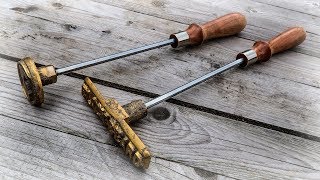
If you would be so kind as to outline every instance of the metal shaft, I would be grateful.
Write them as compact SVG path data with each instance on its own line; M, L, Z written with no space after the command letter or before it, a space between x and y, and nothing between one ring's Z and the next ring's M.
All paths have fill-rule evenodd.
M212 77L225 71L229 69L242 63L244 59L240 58L233 62L226 65L207 74L194 80L179 87L156 98L146 103L145 104L146 107L149 108L154 106L180 93L185 91L185 90L189 89L194 86L207 80Z
M162 41L136 48L121 52L107 56L92 60L81 63L79 63L62 68L60 68L56 69L56 71L57 75L64 74L68 73L69 72L81 69L99 64L106 62L112 61L118 59L143 52L161 47L175 43L175 40L173 39L167 39L169 40Z

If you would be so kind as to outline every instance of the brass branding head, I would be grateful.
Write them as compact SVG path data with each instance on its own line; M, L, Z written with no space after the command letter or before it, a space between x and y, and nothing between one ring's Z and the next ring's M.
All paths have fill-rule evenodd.
M44 99L44 95L43 86L47 85L48 84L55 83L57 80L57 75L53 66L46 66L38 68L36 66L32 58L27 57L18 62L17 67L20 80L24 93L28 100L32 105L39 106L43 103Z
M31 58L27 57L18 62L17 66L20 80L24 93L26 96L29 102L33 105L38 106L42 104L44 100L44 95L43 88L39 72L34 62Z
M106 126L108 130L115 140L123 149L125 153L131 160L135 166L145 169L149 167L151 156L150 152L135 132L131 128L126 121L129 117L127 110L122 107L115 99L109 98L104 98L89 78L86 78L84 83L82 87L82 94L85 99L90 107L92 108L95 113L102 121Z

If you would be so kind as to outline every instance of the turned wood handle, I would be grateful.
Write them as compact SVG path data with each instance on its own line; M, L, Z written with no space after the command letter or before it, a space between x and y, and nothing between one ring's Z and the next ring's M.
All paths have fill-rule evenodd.
M304 41L306 37L306 33L304 29L301 27L293 27L283 32L269 41L267 42L263 41L259 41L254 44L253 49L257 54L258 61L262 61L263 62L269 60L272 55L286 50L294 47L300 44Z
M192 24L190 25L186 31L188 33L189 37L190 44L196 45L200 44L204 41L209 39L234 35L240 32L244 29L246 25L246 21L245 16L239 13L230 13L219 18L208 22L202 25Z

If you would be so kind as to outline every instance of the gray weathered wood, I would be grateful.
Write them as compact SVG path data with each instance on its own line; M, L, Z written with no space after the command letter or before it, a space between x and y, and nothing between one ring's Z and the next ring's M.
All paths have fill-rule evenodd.
M132 127L150 149L154 157L184 164L193 167L198 174L204 176L211 176L212 172L235 178L243 179L258 178L286 179L297 178L317 179L320 175L320 143L255 126L206 113L175 105L165 103L160 106L168 109L171 115L168 119L159 121L154 118L152 109L147 117ZM8 118L3 124L3 129L15 129L44 136L42 141L50 142L51 138L56 137L55 141L64 143L58 148L69 147L82 147L78 145L73 145L74 141L82 141L99 144L104 143L110 145L114 144L102 125L93 114L82 98L80 92L82 80L61 75L60 83L46 87L46 103L40 108L30 106L21 93L18 78L15 74L15 62L0 59L0 81L2 85L0 89L0 114ZM148 99L148 98L100 85L96 85L105 96L115 96L121 104L127 103L134 99ZM86 143L83 143L84 149L79 151L84 157L90 157L92 152ZM123 150L101 145L119 153L109 158L119 158ZM66 134L70 134L76 137L69 141L62 141ZM28 122L30 129L24 129L19 121ZM24 142L30 141L21 134L16 136ZM44 127L48 130L41 130L38 134L38 126ZM66 149L63 153L72 154L72 150ZM18 125L9 124L10 119L14 122L18 121ZM131 166L130 162L128 165L113 165L118 167ZM101 152L101 156L109 154ZM38 142L31 138L32 143ZM33 127L29 124L38 125ZM5 130L0 131L7 134ZM123 156L124 161L128 160Z
M155 1L147 1L141 5L141 12L136 12L138 7L133 3L128 1L124 3L108 2L102 3L90 1L65 1L55 5L51 2L41 3L37 1L14 1L1 5L5 9L1 13L2 34L0 40L5 43L0 44L1 53L17 57L32 56L40 63L60 66L85 60L161 39L167 38L168 34L184 29L189 22L204 21L231 11L237 11L244 12L248 17L249 27L239 36L247 38L248 33L255 37L268 38L280 31L286 26L300 24L299 19L303 19L308 22L303 23L309 32L316 33L319 29L311 16L304 14L294 22L273 21L275 16L286 17L279 9L272 6L259 3L252 3L256 8L262 11L269 7L271 14L251 15L246 10L247 5L238 5L224 1L220 1L219 7L206 1L196 2L191 1L187 6L194 9L189 13L177 7L184 7L180 1L169 2L170 6L165 5L161 8L155 6ZM319 136L320 100L319 101L320 71L319 60L315 52L313 57L302 51L310 46L302 45L297 52L289 51L275 57L269 62L251 67L247 70L235 70L223 76L215 78L176 97L176 99L213 109L274 125L313 135ZM252 45L253 41L235 37L208 43L198 48L190 48L172 51L168 48L164 48L110 63L79 71L80 73L146 91L161 94L232 60L237 53ZM317 37L311 36L307 43L317 42ZM173 13L187 14L184 18ZM167 6L171 13L163 13ZM178 22L174 22L173 15L176 15ZM130 11L113 6L122 6ZM260 28L266 28L267 32Z
M203 22L232 11L239 11L245 14L248 20L248 27L236 37L209 42L201 47L175 50L164 48L88 69L79 72L93 77L149 92L161 94L232 60L237 53L250 47L255 39L269 38L289 26L302 25L307 29L308 37L305 43L297 48L275 57L268 63L254 66L247 70L234 70L227 74L211 80L177 97L177 99L205 107L222 111L269 124L319 136L319 126L320 108L319 93L320 81L319 50L320 34L318 1L272 1L223 1L201 0L182 1L156 0L134 1L130 0L116 1L87 0L75 1L68 0L64 1L14 1L0 3L0 54L10 55L14 57L32 56L40 63L61 66L101 56L147 43L167 38L169 34L184 29L190 22ZM241 179L290 179L294 178L319 179L319 142L313 141L179 106L165 103L159 106L168 108L172 115L168 119L161 121L154 119L152 109L149 116L133 127L153 153L154 157L151 168L145 172L137 171L128 161L120 149L116 147L104 128L84 102L79 92L82 80L64 76L59 77L58 83L45 87L46 101L42 108L36 108L29 105L23 97L18 80L14 62L0 59L0 174L0 178L28 179L39 178L113 178L174 179L178 178L207 179L219 179L228 176ZM150 99L99 85L104 95L114 96L123 104L137 98ZM127 171L118 171L118 167L124 167ZM102 149L107 152L96 154Z
M152 158L152 162L150 168L146 171L142 171L135 168L132 164L128 163L128 159L119 148L97 142L39 126L8 117L5 114L0 116L0 165L1 179L11 178L16 179L204 179L199 170L194 168L157 158ZM212 173L210 178L217 179L223 176Z
M295 51L296 51L314 56L320 57L318 46L320 39L320 27L318 23L320 17L319 14L318 2L310 0L306 1L301 1L297 0L291 1L273 1L275 0L264 1L246 0L241 2L234 0L215 1L209 0L196 1L198 0L184 1L148 0L141 2L132 0L114 1L93 0L93 1L102 3L157 17L187 24L194 22L204 22L213 16L221 15L227 13L237 11L245 14L248 20L248 24L246 29L239 36L246 39L255 40L263 38L268 38L276 32L280 32L284 28L291 26L304 26L308 33L308 37L305 43L300 46L304 48L296 48Z
M310 0L302 0L304 1L298 0L284 0L280 1L274 0L255 0L261 3L286 9L293 11L295 11L303 14L307 14L312 16L319 17L320 15L320 4L318 1Z

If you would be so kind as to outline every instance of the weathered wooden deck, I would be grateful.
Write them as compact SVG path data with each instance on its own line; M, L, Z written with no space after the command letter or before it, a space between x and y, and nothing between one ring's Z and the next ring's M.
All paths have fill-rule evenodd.
M72 0L8 0L0 4L0 178L25 179L226 179L290 179L295 178L320 179L320 3L316 0L255 0L218 0L188 0L146 0L142 1L124 0L119 1L87 0L76 1ZM170 90L233 60L236 54L251 47L255 40L268 39L287 28L296 25L305 27L307 34L307 40L297 48L275 56L267 63L255 65L245 70L235 69L208 81L158 106L167 108L170 113L170 118L160 121L154 118L152 109L148 117L135 124L133 128L149 148L153 155L150 168L144 171L135 168L109 135L100 122L83 100L80 91L84 76L92 77L104 95L114 97L124 104L138 98L149 99ZM16 61L26 56L32 56L39 64L52 64L58 67L99 57L112 53L167 38L169 34L183 30L192 22L201 23L231 12L240 12L246 15L248 24L244 31L237 36L208 42L201 47L185 48L176 50L166 47L75 72L65 76L59 76L57 83L45 87L45 102L41 108L31 106L23 96L17 74Z

